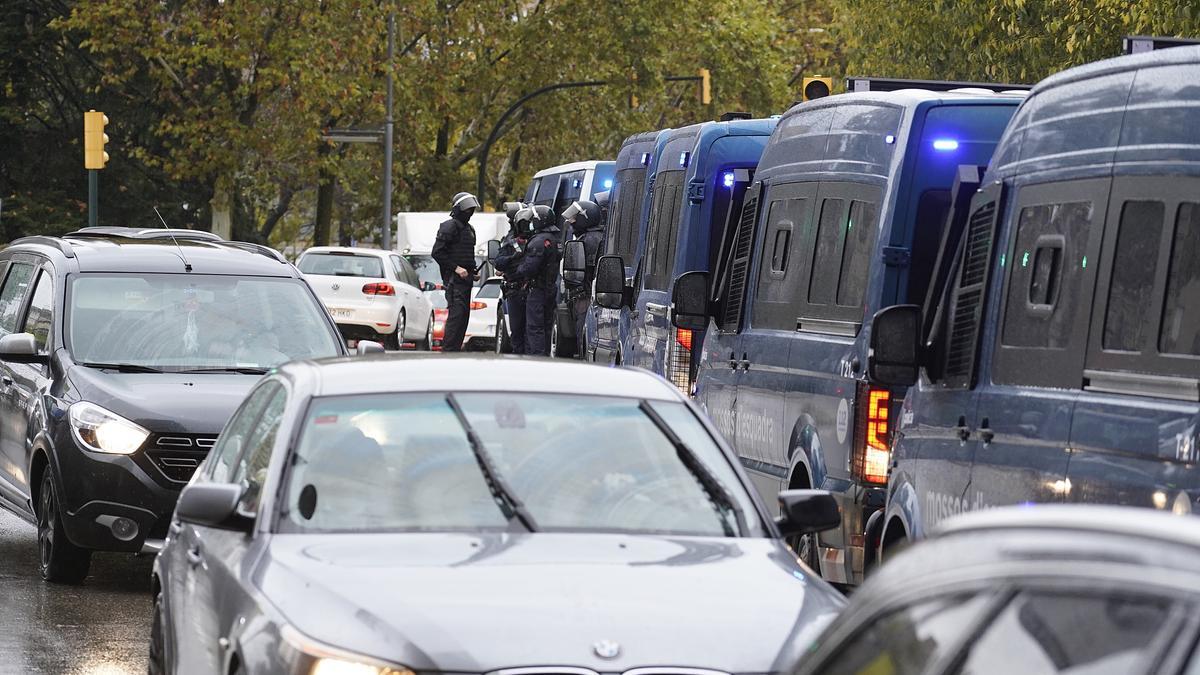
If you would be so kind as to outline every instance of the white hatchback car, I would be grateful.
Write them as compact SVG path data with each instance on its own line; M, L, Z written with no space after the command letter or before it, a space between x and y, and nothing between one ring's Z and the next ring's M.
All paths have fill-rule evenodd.
M405 342L414 341L418 349L429 349L433 324L433 309L415 270L397 253L376 249L349 247L314 247L304 252L296 263L316 294L326 306L345 338L349 340L381 340L387 349L396 350Z

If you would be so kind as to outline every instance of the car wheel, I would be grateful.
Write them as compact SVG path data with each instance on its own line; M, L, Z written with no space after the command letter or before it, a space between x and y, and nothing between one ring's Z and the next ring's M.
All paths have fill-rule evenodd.
M793 550L799 560L812 570L819 578L821 575L821 571L819 559L819 545L815 534L807 534L787 539L788 546Z
M496 352L500 354L507 354L512 352L512 347L511 340L508 329L506 316L504 312L500 312L497 323L496 340Z
M397 320L396 330L391 334L385 337L383 341L386 349L392 351L396 351L400 349L404 341L404 334L406 330L406 311L402 309Z
M53 482L51 469L47 467L43 472L37 519L41 574L44 581L69 584L80 584L86 577L90 568L91 552L76 546L67 539L61 520L60 505Z
M153 614L151 630L148 663L148 675L164 675L168 672L167 667L165 632L165 622L162 611L162 595L160 591L155 597L153 605Z
M432 328L434 319L431 313L427 321L427 326L423 340L416 341L416 349L419 351L430 351L432 344Z

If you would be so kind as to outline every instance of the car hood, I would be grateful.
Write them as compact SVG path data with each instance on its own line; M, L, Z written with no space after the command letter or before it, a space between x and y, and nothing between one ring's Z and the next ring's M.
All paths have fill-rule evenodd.
M258 586L297 631L326 644L421 670L480 672L523 666L571 666L611 672L646 666L710 668L735 673L765 673L791 666L795 648L806 648L843 605L842 596L798 564L783 545L775 540L637 536L610 534L419 534L275 535L255 574ZM620 644L619 656L603 660L594 652L602 640Z
M173 373L119 373L75 365L69 369L68 377L76 390L77 398L95 403L135 422L156 433L218 434L250 389L262 376L232 373L189 374Z

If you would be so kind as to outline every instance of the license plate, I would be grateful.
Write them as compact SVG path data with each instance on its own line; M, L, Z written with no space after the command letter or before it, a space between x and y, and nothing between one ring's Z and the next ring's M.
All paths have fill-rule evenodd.
M353 310L348 309L332 308L330 310L331 315L335 318L353 318Z

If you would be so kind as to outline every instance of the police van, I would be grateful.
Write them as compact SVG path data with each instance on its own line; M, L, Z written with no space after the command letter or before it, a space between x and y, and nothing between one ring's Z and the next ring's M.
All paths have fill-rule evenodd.
M594 200L596 193L610 190L614 183L615 162L609 161L598 161L590 160L565 164L540 170L534 176L526 192L524 201L528 204L548 206L559 216L573 203L580 199ZM576 350L575 326L567 303L566 294L560 280L556 310L549 338L552 356L573 357ZM571 236L566 227L561 227L560 241L567 241ZM501 322L497 330L506 329L507 322Z
M712 270L722 248L728 248L732 239L726 236L729 223L737 221L752 174L778 120L774 119L748 120L749 115L731 114L716 122L708 122L667 132L654 160L647 191L650 201L643 209L644 232L633 255L634 275L628 287L624 281L625 260L620 256L608 256L597 263L597 304L628 314L627 329L617 336L617 362L645 368L666 377L685 393L690 393L695 374L695 356L704 332L670 325L667 313L674 276L688 270Z
M1103 61L1065 71L1038 84L1012 120L980 188L962 214L958 242L948 240L938 277L949 280L921 306L891 307L875 317L872 334L878 338L870 366L878 379L911 386L899 419L886 510L877 523L882 553L907 540L922 538L937 521L958 512L1008 504L1078 502L1130 505L1187 514L1200 508L1200 223L1200 55L1200 47L1183 47Z
M605 254L619 257L623 263L623 280L632 282L642 240L645 234L646 213L649 207L647 197L658 158L672 129L636 134L626 139L619 152L616 164L616 177L610 199L609 219L606 228ZM621 363L620 346L630 331L630 313L620 304L612 308L602 307L593 296L592 306L595 317L594 338L589 335L587 359L615 365Z
M842 528L792 542L800 556L830 582L860 584L864 568L864 531L868 517L884 505L892 419L905 390L901 387L882 386L866 377L869 320L878 309L925 297L959 164L986 165L1024 92L1006 94L957 84L924 82L921 89L840 94L794 106L778 123L760 161L731 242L714 280L704 271L689 272L674 282L671 319L676 328L706 329L698 364L695 396L736 450L764 498L783 489L809 487L830 490L841 501Z

